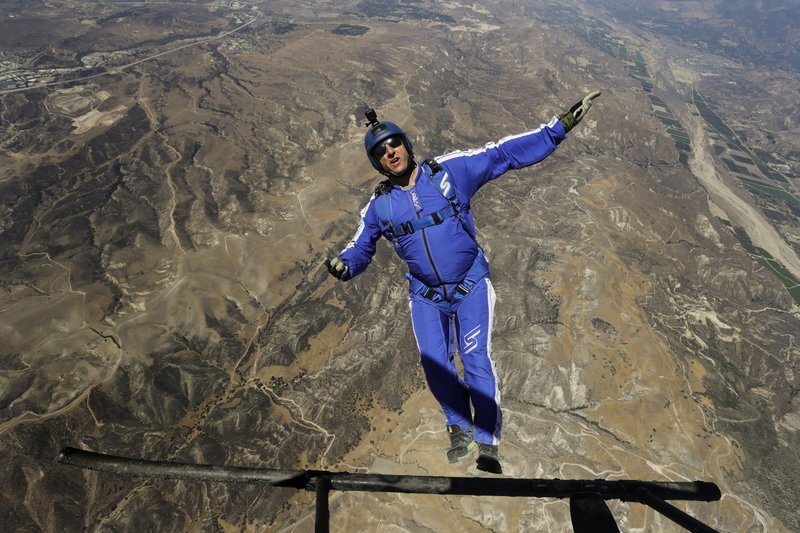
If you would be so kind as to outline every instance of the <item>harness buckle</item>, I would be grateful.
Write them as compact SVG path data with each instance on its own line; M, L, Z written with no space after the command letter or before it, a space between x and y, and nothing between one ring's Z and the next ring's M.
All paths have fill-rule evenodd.
M401 227L404 233L404 235L408 235L413 234L415 230L412 223L408 221L406 222L401 223Z
M464 298L475 286L475 281L465 280L460 283L456 286L455 291L453 297L454 300L460 300Z
M438 302L442 300L442 296L430 287L425 287L421 292L420 290L420 295L425 298L434 302Z

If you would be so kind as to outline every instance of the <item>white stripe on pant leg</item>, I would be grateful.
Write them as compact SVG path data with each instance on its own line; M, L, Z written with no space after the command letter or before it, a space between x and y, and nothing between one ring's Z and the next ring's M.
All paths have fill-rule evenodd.
M494 361L492 357L492 336L494 312L494 308L496 300L496 295L490 280L487 276L485 279L487 287L487 303L489 316L488 325L487 348L487 353L491 366L491 368L495 383L494 400L497 407L496 420L496 424L492 436L492 444L499 445L499 440L498 433L500 432L502 420L502 414L500 406L501 399L500 384Z
M414 326L413 311L413 306L414 302L412 297L409 295L409 306L412 330L420 357L420 360L422 352L417 334Z

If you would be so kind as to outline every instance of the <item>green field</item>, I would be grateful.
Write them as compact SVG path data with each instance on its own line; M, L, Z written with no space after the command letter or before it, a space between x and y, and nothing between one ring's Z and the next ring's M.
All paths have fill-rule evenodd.
M784 201L793 206L800 207L800 199L781 189L761 182L747 179L742 179L742 180L748 188L754 189L760 192Z
M784 285L789 293L797 304L800 305L800 281L789 272L781 263L776 260L765 250L754 245L749 236L743 228L737 227L733 227L734 231L737 237L746 250L753 256L755 260L770 270Z

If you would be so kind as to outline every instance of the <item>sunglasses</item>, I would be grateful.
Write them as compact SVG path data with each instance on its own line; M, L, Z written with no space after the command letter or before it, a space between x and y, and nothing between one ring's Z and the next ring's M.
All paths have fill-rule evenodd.
M375 147L372 152L373 156L379 161L385 154L387 150L387 145L395 149L399 147L404 143L401 136L396 135L390 137L386 139Z

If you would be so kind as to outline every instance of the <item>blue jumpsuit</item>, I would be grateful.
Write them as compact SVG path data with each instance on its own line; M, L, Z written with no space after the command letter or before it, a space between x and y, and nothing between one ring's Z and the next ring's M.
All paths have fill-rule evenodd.
M376 250L376 244L382 235L392 241L397 254L407 263L412 324L428 385L444 412L447 424L474 431L474 440L479 443L498 444L502 425L499 384L491 354L491 336L495 295L489 276L488 263L475 237L475 225L468 202L481 186L511 169L521 168L537 163L552 153L566 135L565 127L554 117L549 123L529 132L506 137L479 149L454 152L435 159L447 175L434 181L427 165L421 165L413 187L405 189L393 184L388 192L389 217L395 226L446 208L450 204L439 188L455 187L459 205L465 208L460 216L451 216L440 223L393 239L386 220L381 220L374 195L363 209L356 233L339 257L348 267L348 280L367 269ZM454 362L456 345L464 370L464 379L459 378Z

